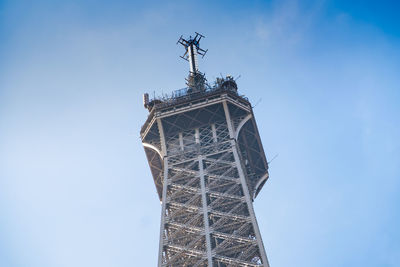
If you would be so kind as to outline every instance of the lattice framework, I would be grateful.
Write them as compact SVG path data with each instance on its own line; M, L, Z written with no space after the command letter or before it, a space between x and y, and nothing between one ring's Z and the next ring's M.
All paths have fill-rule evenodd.
M146 150L149 161L154 162L156 175L160 178L159 183L162 187L161 197L162 203L162 216L160 236L160 243L159 266L269 266L257 224L252 205L253 196L248 187L255 187L245 178L252 174L245 165L243 157L247 157L245 150L241 149L237 141L239 137L239 131L252 120L252 112L235 109L228 107L228 102L222 98L218 105L206 105L190 111L178 113L165 117L160 113L156 123L160 137L146 140L145 147L152 148ZM154 159L162 156L162 163Z

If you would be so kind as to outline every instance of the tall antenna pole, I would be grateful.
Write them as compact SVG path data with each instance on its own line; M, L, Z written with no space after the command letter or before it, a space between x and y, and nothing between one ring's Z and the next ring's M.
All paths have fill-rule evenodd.
M198 71L197 53L197 49L195 45L192 42L187 48L188 54L188 58L190 66L190 73L197 73Z
M177 43L183 45L185 49L184 55L180 57L189 62L190 71L188 80L188 84L189 88L193 91L204 90L204 84L205 80L204 76L198 69L197 55L204 57L208 50L203 50L205 49L200 48L200 42L201 38L205 38L206 37L196 32L194 37L190 36L189 39L185 39L181 36Z

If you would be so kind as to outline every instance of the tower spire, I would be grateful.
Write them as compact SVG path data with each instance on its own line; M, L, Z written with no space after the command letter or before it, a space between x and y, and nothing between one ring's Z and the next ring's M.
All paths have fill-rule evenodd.
M204 75L197 69L196 54L204 56L205 51L198 46L202 36L197 33L195 37L187 40L181 37L178 42L186 48L183 58L190 62L190 70L187 88L169 97L155 98L149 102L148 96L144 95L144 104L149 110L149 114L141 130L141 139L161 204L161 218L158 267L182 266L213 267L239 266L254 267L269 267L268 261L253 207L253 201L269 177L267 160L265 156L251 104L247 98L237 93L237 86L233 77L218 78L213 86L206 85Z

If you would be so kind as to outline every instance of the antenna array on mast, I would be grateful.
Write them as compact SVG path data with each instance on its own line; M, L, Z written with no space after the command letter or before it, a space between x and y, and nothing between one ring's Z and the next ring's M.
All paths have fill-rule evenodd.
M199 33L195 32L196 35L194 37L190 36L189 39L184 39L183 36L180 37L177 43L183 45L185 49L185 52L183 56L179 56L185 60L189 61L190 65L190 73L194 73L198 72L197 55L198 54L204 57L208 50L209 49L205 50L201 48L200 47L200 40L205 37L205 36Z

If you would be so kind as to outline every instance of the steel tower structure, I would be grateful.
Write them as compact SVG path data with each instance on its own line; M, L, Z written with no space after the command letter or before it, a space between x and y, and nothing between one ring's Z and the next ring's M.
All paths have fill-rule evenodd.
M269 266L267 258L254 212L252 203L268 178L268 166L259 135L251 105L247 98L238 94L236 81L231 77L218 78L212 86L207 83L204 75L198 70L197 55L204 56L207 51L200 48L199 42L203 36L197 33L194 37L186 39L181 37L177 43L184 45L185 53L182 57L190 62L190 70L186 88L174 92L171 96L149 99L148 94L144 94L144 105L149 111L148 117L141 130L141 138L162 206L158 266Z

